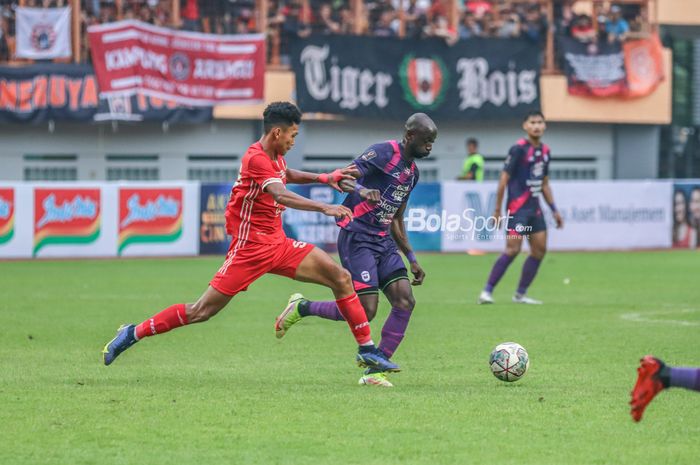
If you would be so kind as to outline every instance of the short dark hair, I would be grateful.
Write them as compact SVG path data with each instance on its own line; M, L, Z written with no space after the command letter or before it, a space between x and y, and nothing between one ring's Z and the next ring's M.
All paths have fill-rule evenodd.
M273 102L266 107L263 113L263 119L264 131L266 134L275 127L282 127L286 128L295 124L300 124L302 115L301 112L297 106L289 102Z
M542 118L543 120L545 119L544 115L541 110L532 110L527 113L523 119L523 122L526 122L529 118L538 116Z
M478 147L478 140L475 138L471 137L467 139L466 142L467 145L472 144Z

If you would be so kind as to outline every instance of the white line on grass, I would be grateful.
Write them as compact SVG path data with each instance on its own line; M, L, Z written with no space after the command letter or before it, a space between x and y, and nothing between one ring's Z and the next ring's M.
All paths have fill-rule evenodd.
M697 313L700 309L685 308L687 309L680 309L665 311L661 311L641 313L637 312L620 314L620 318L624 320L642 323L662 324L666 324L684 326L700 326L700 321L692 321L677 319L658 319L652 318L652 316L671 315L679 315Z

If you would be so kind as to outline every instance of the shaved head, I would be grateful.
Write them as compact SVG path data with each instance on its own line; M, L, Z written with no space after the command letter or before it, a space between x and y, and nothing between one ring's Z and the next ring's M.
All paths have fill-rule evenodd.
M423 113L415 113L406 120L405 127L406 131L411 131L415 132L420 131L433 131L437 132L437 128L435 124L431 118L427 114Z
M404 144L406 148L407 155L411 158L424 158L429 156L433 144L437 136L437 127L431 118L424 113L415 113L408 118L405 123Z

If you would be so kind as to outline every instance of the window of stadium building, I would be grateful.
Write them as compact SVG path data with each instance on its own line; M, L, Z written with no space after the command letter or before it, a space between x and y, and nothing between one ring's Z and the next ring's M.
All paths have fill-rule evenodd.
M78 159L77 155L73 154L27 154L22 157L25 163L23 175L24 181L74 181L78 179L77 163Z

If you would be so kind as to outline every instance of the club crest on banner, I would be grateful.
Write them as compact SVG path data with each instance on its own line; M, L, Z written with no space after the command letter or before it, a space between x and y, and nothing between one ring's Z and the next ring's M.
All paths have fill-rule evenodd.
M31 36L31 43L34 50L38 52L41 52L49 50L54 46L56 39L56 32L51 24L36 24L32 27Z
M411 54L406 56L401 64L399 72L400 80L406 100L415 108L419 110L430 110L439 106L444 99L446 90L449 82L449 73L444 63L439 57L423 58L417 58Z

